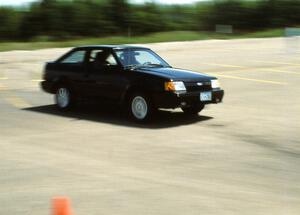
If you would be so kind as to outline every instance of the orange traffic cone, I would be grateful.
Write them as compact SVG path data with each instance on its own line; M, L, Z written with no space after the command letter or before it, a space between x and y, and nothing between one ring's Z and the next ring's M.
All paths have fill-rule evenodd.
M66 197L56 197L54 198L53 199L53 203L52 201L53 206L52 211L52 215L72 215L72 213L69 199Z

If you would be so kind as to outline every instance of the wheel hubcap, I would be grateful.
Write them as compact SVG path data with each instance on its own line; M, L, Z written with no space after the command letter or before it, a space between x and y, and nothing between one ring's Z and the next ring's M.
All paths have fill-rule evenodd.
M68 106L69 104L70 99L70 95L68 89L64 88L59 88L57 92L57 103L59 107L64 108Z
M146 116L148 112L148 108L147 103L143 97L139 96L135 97L132 101L132 103L131 107L133 115L138 119L144 119Z

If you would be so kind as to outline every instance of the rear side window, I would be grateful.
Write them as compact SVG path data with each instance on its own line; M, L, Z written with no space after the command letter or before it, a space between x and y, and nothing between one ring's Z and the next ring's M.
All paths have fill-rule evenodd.
M83 63L85 58L86 51L80 50L81 51L77 51L73 52L69 55L63 59L62 59L61 63Z

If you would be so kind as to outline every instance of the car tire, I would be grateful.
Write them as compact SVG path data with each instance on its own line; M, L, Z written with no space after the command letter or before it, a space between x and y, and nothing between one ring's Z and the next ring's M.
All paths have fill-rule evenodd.
M146 94L142 93L133 93L130 97L128 105L129 114L131 118L137 122L144 122L149 121L154 111L154 109L151 100Z
M204 104L199 104L201 105L195 105L187 107L183 107L181 108L184 113L188 115L196 115L200 112L202 111L205 106Z
M55 98L56 106L61 110L68 110L72 107L73 107L75 102L74 97L74 96L71 91L69 87L65 85L61 85L56 88Z

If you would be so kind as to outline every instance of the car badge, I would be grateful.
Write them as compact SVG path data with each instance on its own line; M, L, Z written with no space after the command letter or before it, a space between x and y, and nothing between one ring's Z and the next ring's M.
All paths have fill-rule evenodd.
M199 82L197 84L198 86L202 86L204 84Z

